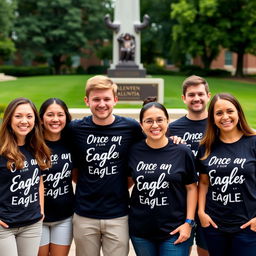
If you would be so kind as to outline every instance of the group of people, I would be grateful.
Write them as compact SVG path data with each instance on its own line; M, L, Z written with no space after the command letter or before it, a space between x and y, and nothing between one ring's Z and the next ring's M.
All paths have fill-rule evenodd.
M85 91L85 103L90 108L92 115L73 121L66 105L61 99L51 98L43 103L38 113L33 103L25 98L16 98L6 108L0 130L0 256L67 256L74 236L77 256L99 256L101 249L104 256L128 256L130 238L137 256L188 256L195 236L199 256L254 256L256 249L256 134L247 123L241 106L235 97L226 93L215 94L210 102L211 95L206 80L197 76L188 77L183 83L182 98L188 109L187 115L169 124L169 115L165 107L152 97L147 98L144 102L139 115L139 122L130 118L114 115L113 109L117 102L117 85L107 76L94 76L87 81ZM76 183L75 196L73 191L72 180ZM128 188L132 189L130 197ZM208 111L206 107L210 100Z

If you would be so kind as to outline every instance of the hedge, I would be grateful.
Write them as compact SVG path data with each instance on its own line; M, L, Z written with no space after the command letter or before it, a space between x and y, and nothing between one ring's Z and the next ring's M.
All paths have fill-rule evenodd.
M5 73L3 74L13 76L20 77L33 76L50 75L52 74L52 70L50 67L46 66L0 66L0 73Z

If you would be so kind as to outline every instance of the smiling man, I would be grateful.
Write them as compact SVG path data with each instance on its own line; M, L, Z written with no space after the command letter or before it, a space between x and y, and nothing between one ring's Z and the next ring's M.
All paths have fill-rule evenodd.
M128 205L127 162L128 152L130 145L144 137L138 122L130 118L113 115L113 109L117 102L117 85L109 78L105 76L94 76L87 81L85 103L90 108L92 115L79 120L72 121L70 127L75 155L75 163L78 170L75 205L75 213L73 221L74 227L74 238L76 246L76 256L99 256L101 248L103 252L104 256L127 256L129 250L128 243L129 239L128 230Z
M199 143L203 136L206 127L207 121L208 112L206 108L209 101L210 97L209 87L207 81L203 78L198 76L192 75L184 80L182 87L182 99L186 106L187 106L188 114L173 122L169 126L169 134L172 136L178 136L182 138L191 149L195 157L198 152ZM206 243L201 228L198 222L198 226L196 229L196 239L198 255L201 256L207 256L208 254Z

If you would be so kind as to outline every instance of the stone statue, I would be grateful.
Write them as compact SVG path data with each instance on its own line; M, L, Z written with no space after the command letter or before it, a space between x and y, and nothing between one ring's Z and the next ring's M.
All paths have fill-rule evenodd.
M105 25L113 31L113 56L112 63L108 72L109 77L145 77L147 71L143 68L143 64L141 62L141 45L140 32L149 25L150 19L148 15L144 15L142 23L140 20L140 9L139 0L115 0L114 21L112 22L109 14L104 17Z
M120 61L134 61L135 51L135 40L134 36L128 33L126 33L120 35L117 40L118 40L120 48Z

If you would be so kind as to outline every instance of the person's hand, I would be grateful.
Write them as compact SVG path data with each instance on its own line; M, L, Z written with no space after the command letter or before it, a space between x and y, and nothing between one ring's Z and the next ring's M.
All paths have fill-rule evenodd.
M42 222L44 220L45 216L44 212L41 212L42 217L41 218Z
M174 244L178 244L183 242L187 240L190 237L192 228L190 224L186 223L183 224L178 227L173 231L169 234L173 235L177 233L179 233L179 237L178 238L174 243Z
M186 144L186 141L181 138L182 137L174 136L170 136L170 137L173 141L174 144Z
M256 218L252 218L252 219L248 221L248 222L244 224L239 228L244 229L249 226L250 226L250 229L255 232L256 232Z
M5 228L9 228L9 226L4 222L0 220L0 226L4 227Z
M204 212L202 213L198 213L198 214L200 221L202 227L209 227L211 224L214 228L218 228L216 224L209 215Z

